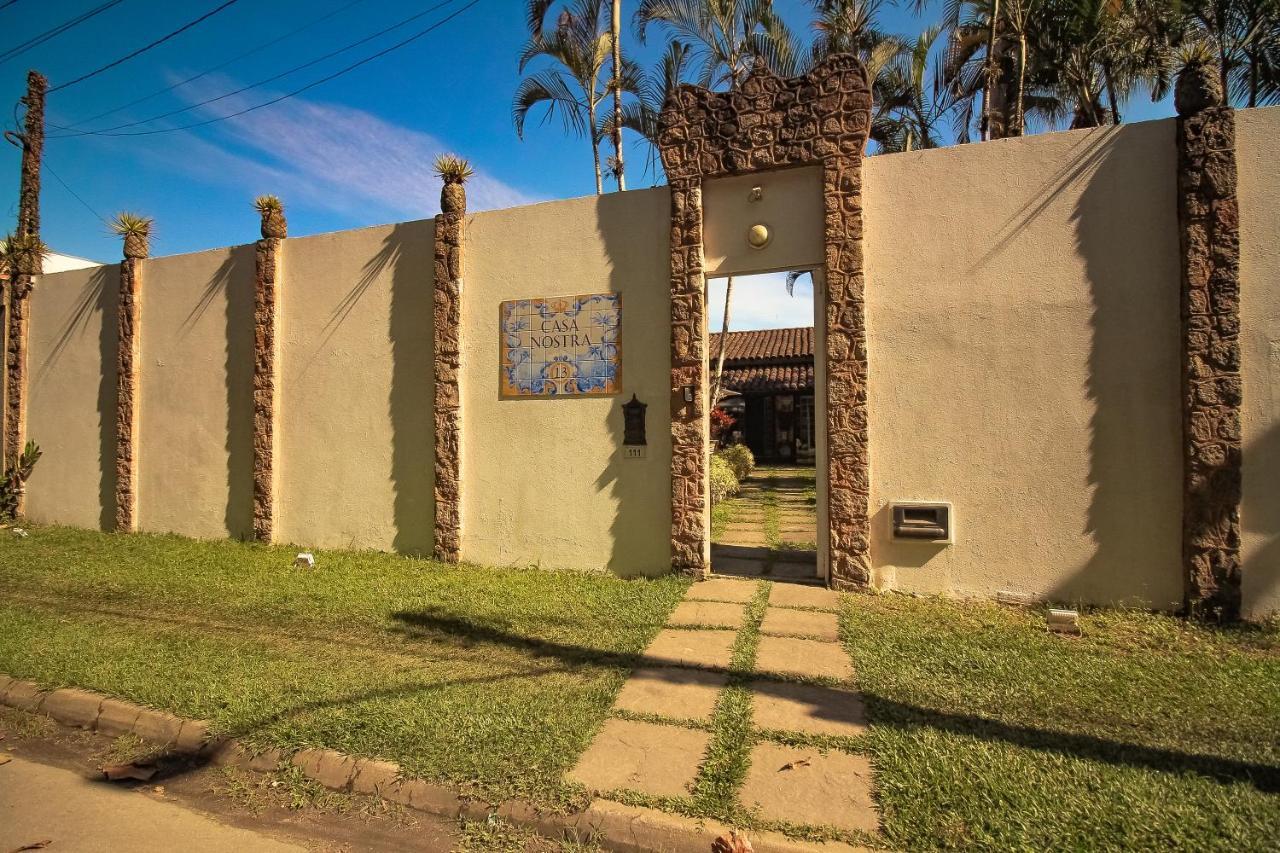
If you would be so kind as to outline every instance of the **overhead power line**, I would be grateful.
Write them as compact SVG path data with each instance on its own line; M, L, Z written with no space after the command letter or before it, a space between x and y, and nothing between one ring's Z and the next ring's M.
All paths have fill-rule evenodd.
M435 23L394 44L328 75L289 92L264 102L230 114L175 127L149 130L114 133L102 132L95 135L114 136L143 136L187 130L212 124L246 114L284 101L346 74L353 70L403 47L425 36L477 5L482 0L472 0ZM66 138L65 136L50 138Z
M109 226L108 221L83 199L79 194L75 192L65 180L61 178L51 165L45 162L42 167L49 172L63 187L72 196L92 214L104 224Z
M419 12L367 36L306 62L229 92L151 117L95 130L77 130L50 123L53 127L70 132L50 138L62 138L66 136L89 135L140 135L116 133L119 131L178 115L215 103L274 82L346 52L452 4L458 0L442 0Z
M0 63L6 62L42 44L108 10L119 4L124 0L109 0L107 2L48 30L43 33L0 53Z
M67 129L73 129L140 104L209 75L249 57L305 31L366 0L352 0L326 14L288 32L241 53L229 59L185 79L124 104L68 125Z
M240 0L226 0L222 4L164 36L124 56L72 80L50 88L48 93L53 93L89 79L120 65L162 44L205 21L239 1Z
M11 6L15 4L19 0L8 0L0 5L0 11Z

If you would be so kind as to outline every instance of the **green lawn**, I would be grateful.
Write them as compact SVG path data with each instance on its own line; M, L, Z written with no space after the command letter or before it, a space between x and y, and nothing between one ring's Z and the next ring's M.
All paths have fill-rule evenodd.
M169 536L117 536L59 528L34 528L26 539L0 535L0 671L52 686L77 684L187 716L212 719L216 729L267 747L322 746L399 761L412 775L456 784L489 796L523 795L552 804L565 796L560 777L587 745L634 661L687 586L681 579L623 580L602 574L451 566L379 553L318 552L314 571L292 568L293 551L227 542L197 542Z
M321 552L315 571L293 569L291 551L231 543L199 543L174 537L108 535L38 527L25 539L0 535L0 671L52 685L80 685L198 718L263 746L325 746L399 761L413 775L444 781L490 796L522 795L553 805L575 796L560 781L604 719L625 673L686 588L680 579L625 581L597 574L447 566L384 554ZM1135 611L1099 611L1083 614L1084 638L1046 634L1042 611L891 595L854 595L845 603L840 624L873 725L859 740L787 737L788 743L869 753L875 765L885 844L901 849L1274 849L1280 818L1280 626L1207 628ZM782 735L752 728L747 686L768 590L762 583L735 648L731 676L710 724L711 746L691 796L662 806L694 814L749 820L736 796L755 739Z
M1280 629L1241 628L1197 628L1172 617L1103 610L1083 616L1084 638L1064 638L1045 632L1043 611L1021 611L993 605L889 596L851 598L843 615L844 642L853 655L873 725L864 745L877 766L879 797L889 841L904 848L1203 850L1275 850L1280 834Z

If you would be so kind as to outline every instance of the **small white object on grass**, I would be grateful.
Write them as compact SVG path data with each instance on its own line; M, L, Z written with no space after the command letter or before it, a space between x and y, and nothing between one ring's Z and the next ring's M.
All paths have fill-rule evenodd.
M1077 610L1049 608L1046 627L1052 632L1074 636L1078 636L1082 633L1078 621L1078 614Z
M29 534L23 529L15 526L12 530L13 535L19 538L26 538Z
M315 568L315 559L313 554L306 552L297 554L294 561L294 567L303 568Z

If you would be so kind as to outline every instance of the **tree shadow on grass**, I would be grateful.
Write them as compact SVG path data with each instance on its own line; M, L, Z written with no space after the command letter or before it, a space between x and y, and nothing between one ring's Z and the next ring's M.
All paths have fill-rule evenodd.
M1179 774L1196 774L1223 784L1245 783L1264 793L1280 793L1280 767L1224 757L1199 754L1123 742L1097 736L1026 726L968 714L945 712L900 702L880 696L863 694L873 724L902 730L927 728L990 742L1000 742L1021 748L1114 765Z

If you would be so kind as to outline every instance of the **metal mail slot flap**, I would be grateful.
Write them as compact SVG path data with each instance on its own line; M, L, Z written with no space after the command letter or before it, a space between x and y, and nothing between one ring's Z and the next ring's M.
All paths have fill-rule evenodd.
M892 528L893 538L926 541L950 541L951 514L949 505L945 503L892 503Z

